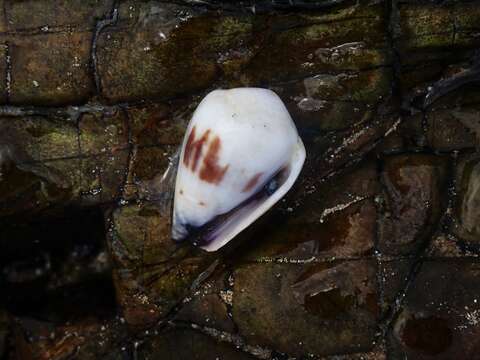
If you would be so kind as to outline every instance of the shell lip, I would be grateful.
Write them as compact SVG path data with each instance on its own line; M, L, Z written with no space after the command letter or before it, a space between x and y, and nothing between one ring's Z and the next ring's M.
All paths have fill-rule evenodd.
M201 248L207 251L216 251L227 243L262 215L284 196L293 185L300 173L304 163L306 156L305 148L299 136L298 138L294 153L288 163L277 171L273 176L264 183L263 187L249 198L226 213L218 215L206 223L200 226L194 226L182 223L174 216L172 231L172 237L178 242L188 241Z

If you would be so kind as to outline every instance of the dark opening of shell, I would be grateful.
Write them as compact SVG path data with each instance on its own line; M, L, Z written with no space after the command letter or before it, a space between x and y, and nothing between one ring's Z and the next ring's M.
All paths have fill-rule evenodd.
M249 198L228 212L217 216L212 220L201 226L193 226L190 224L183 224L188 234L185 238L179 240L179 242L188 241L197 246L202 246L212 243L217 237L217 230L225 223L231 220L241 211L249 211L248 209L254 208L276 192L286 180L288 178L290 171L288 166L282 168L266 181L262 187Z

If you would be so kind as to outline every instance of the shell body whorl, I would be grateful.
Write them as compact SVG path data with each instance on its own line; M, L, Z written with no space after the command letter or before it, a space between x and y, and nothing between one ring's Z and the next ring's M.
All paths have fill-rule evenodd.
M239 88L228 90L216 90L208 94L197 107L188 126L180 155L175 187L172 236L177 241L190 237L195 232L194 241L207 251L217 250L254 221L283 196L293 184L301 169L305 158L305 149L289 113L278 96L270 90L257 88ZM277 188L270 194L257 195L275 176L279 179ZM209 230L202 235L202 227Z

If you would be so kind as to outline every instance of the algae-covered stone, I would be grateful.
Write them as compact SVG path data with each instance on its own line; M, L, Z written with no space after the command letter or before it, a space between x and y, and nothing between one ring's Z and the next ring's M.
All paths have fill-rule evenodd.
M19 157L19 162L23 162L42 161L63 158L79 156L80 152L78 140L78 133L75 124L63 118L59 118L38 116L13 118L5 117L0 118L1 139L1 145L7 145L12 147L13 155Z
M68 26L78 28L93 28L97 20L103 17L110 11L112 4L112 0L55 0L51 1L47 0L30 0L26 1L21 1L5 2L4 9L7 20L8 27L10 31L43 28L45 32L53 28Z
M374 263L366 260L329 263L309 264L285 264L261 263L242 266L235 271L235 280L233 300L233 316L241 334L249 343L268 347L295 356L304 356L308 354L324 355L366 351L372 348L379 312Z
M235 51L250 34L251 26L248 19L238 16L217 16L181 6L163 4L126 2L119 9L119 18L117 26L107 28L100 36L98 42L98 67L102 82L103 95L111 101L133 100L141 98L167 98L207 88L220 75L220 66L218 62L224 51Z
M42 105L51 105L76 104L85 102L94 90L93 80L90 71L90 53L92 32L68 32L64 33L32 35L27 37L16 37L12 39L10 47L11 69L10 101L15 104Z
M389 63L389 57L385 42L386 38L383 29L385 22L383 6L378 5L353 8L347 8L331 13L320 13L279 16L272 16L271 35L264 39L263 45L258 53L246 67L246 77L250 83L260 84L271 81L275 82L289 80L329 71L361 70Z
M402 2L398 4L398 23L395 24L394 39L395 46L399 51L399 55L401 66L401 87L406 90L424 82L435 80L441 75L447 64L463 61L468 61L478 47L477 26L480 17L477 4L459 1L451 4L440 6L431 3L421 2Z

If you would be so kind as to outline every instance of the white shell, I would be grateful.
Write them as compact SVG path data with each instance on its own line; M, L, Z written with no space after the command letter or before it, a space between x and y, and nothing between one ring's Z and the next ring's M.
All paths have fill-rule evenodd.
M208 94L198 106L188 126L181 151L175 187L172 238L178 241L191 237L191 229L199 229L198 234L207 228L206 235L193 241L208 251L215 251L224 245L263 214L280 199L291 187L301 171L305 158L305 149L289 113L280 98L270 90L258 88L239 88L227 90L216 90ZM272 186L274 180L278 185L271 194L265 186Z

